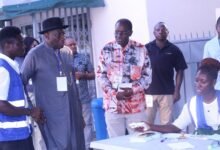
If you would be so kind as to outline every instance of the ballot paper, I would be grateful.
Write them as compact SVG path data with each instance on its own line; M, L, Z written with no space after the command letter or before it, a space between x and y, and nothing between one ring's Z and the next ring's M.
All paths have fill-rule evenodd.
M149 130L149 126L144 122L133 122L129 124L129 126L131 129L135 129L140 127L144 129L142 130L145 131Z
M161 137L161 133L152 131L144 131L146 132L136 133L130 136L129 141L129 142L134 143L142 143L155 139L160 139Z

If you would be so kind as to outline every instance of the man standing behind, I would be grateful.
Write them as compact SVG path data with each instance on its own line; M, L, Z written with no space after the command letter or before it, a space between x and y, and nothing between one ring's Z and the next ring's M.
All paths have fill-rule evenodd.
M31 135L31 131L28 116L30 116L40 123L39 121L43 121L43 115L40 109L35 107L31 108L32 109L27 108L27 100L25 100L25 94L23 85L20 76L19 65L14 61L15 57L21 56L24 54L24 50L23 39L21 35L21 32L19 28L12 26L3 28L0 32L0 45L1 49L0 58L0 125L1 123L0 130L0 150L34 150Z
M65 46L67 46L71 49L73 56L73 66L75 73L76 82L79 93L79 98L81 102L82 106L82 110L83 116L85 123L84 133L86 149L87 150L89 149L90 143L92 140L92 134L93 130L92 121L91 102L91 98L89 93L88 84L88 80L93 80L95 77L94 69L92 64L90 61L89 57L84 54L81 54L77 52L77 45L76 41L72 38L71 37L67 37L65 40Z
M160 22L155 25L154 30L154 35L156 39L149 43L145 45L148 51L152 66L152 82L149 88L146 92L147 114L147 123L154 123L155 118L157 110L159 107L160 117L160 124L167 124L171 122L172 113L173 105L176 102L180 99L180 92L181 84L183 79L184 71L187 67L184 57L181 51L175 45L171 43L167 40L168 32L167 28L163 22ZM174 85L174 68L176 72L175 83Z
M36 105L41 107L43 110L47 119L45 125L41 128L44 139L48 150L84 150L83 121L81 109L81 105L79 100L77 91L73 76L72 77L73 70L69 60L65 59L65 54L60 50L64 45L64 29L68 27L67 25L63 25L62 19L58 17L53 17L47 19L43 21L43 30L39 33L44 35L44 42L39 45L31 50L25 58L24 62L21 69L22 76L24 84L27 84L30 78L32 79L34 90L35 97L36 101Z
M128 39L132 34L132 23L127 19L121 19L116 22L115 27L115 41L108 43L104 47L101 51L100 60L97 72L98 79L100 83L103 90L103 95L105 112L105 116L107 127L109 137L114 137L118 136L125 135L127 129L129 133L133 132L128 125L133 122L144 121L146 120L145 105L144 90L147 89L151 81L151 70L150 61L148 56L147 51L143 45L135 41Z
M220 17L217 19L216 26L217 35L206 43L204 49L203 58L213 58L219 61L220 61ZM220 75L218 75L218 77L215 85L215 89L220 90L220 77L219 77Z

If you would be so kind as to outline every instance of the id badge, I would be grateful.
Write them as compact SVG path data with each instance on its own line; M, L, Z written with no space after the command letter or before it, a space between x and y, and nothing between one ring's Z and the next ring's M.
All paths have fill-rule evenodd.
M120 75L115 75L113 78L114 83L112 84L113 88L118 89L118 87L122 80L122 76Z
M57 91L61 91L62 92L67 91L67 77L56 77L57 87Z
M151 95L145 95L146 106L149 107L153 107L153 96Z

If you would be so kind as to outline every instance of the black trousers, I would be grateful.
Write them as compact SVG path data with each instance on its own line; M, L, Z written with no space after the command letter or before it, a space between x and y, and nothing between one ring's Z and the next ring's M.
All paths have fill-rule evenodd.
M0 150L34 150L32 139L31 135L30 137L27 138L27 139L12 141L6 141L0 142Z

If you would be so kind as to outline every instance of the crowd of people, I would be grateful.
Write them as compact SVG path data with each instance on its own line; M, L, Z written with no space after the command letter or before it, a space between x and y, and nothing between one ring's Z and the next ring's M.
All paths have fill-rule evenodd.
M187 69L187 65L181 50L167 39L169 32L165 22L158 22L153 29L155 39L145 45L130 39L133 32L132 22L127 19L120 19L115 23L114 40L104 45L100 54L96 73L88 55L80 53L77 47L77 41L71 37L65 37L65 33L64 29L68 28L59 17L51 17L43 21L40 33L44 39L41 43L32 37L27 37L23 38L21 31L18 27L10 26L4 27L0 32L0 150L32 150L36 149L45 150L89 150L90 142L95 138L93 134L93 123L91 107L91 98L89 93L88 82L96 77L103 91L103 107L105 110L105 119L109 138L130 134L139 131L143 131L143 127L138 127L134 130L129 125L136 122L144 122L148 130L158 131L163 133L184 131L188 125L195 124L195 132L198 134L209 134L220 133L219 127L220 123L220 94L219 90L220 50L220 18L218 18L216 25L217 36L206 43L204 50L204 59L200 62L195 79L195 83L196 95L191 98L183 107L181 113L177 119L173 121L172 116L173 105L181 98L180 91L185 69ZM30 117L34 120L39 128L39 142L33 141L32 136L33 128L31 125ZM155 117L158 109L160 116L160 124L155 124Z

